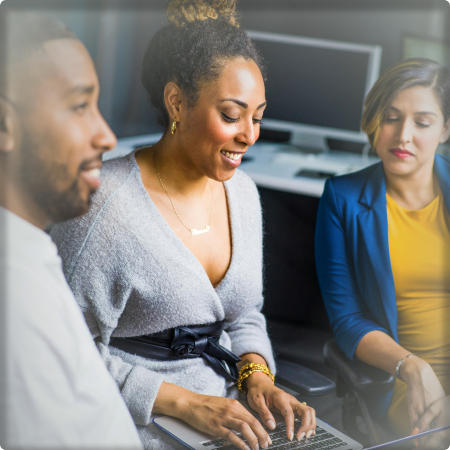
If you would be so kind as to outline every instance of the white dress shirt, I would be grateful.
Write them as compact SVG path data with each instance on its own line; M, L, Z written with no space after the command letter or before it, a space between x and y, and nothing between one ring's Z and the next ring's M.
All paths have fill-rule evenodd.
M94 343L83 316L65 280L56 247L46 233L0 206L0 273L3 280L0 315L1 339L3 346L0 375L3 390L0 394L1 415L0 445L6 449L13 448L122 449L141 449L142 446L132 419L119 392L118 387L109 374Z

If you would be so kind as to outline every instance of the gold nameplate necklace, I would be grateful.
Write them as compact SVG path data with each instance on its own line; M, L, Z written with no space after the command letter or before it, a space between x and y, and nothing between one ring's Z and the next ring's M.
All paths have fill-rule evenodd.
M178 219L183 226L190 232L192 236L203 234L209 232L210 228L214 202L214 196L211 179L209 179L210 186L212 197L211 207L210 212L209 224L203 229L199 230L195 229L191 229L187 226L184 223L179 216L176 209L174 204L169 194L164 186L158 170L156 165L155 156L155 151L153 151L153 159L156 172L162 188L168 197L172 205L174 211Z

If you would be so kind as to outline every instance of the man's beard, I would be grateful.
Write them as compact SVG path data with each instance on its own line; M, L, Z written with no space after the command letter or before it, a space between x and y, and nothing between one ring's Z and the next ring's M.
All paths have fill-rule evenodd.
M42 159L40 153L37 149L33 150L33 145L26 145L24 148L24 155L21 171L21 181L25 188L39 208L45 213L52 223L63 221L82 215L88 211L91 201L91 197L95 190L91 191L87 199L83 199L79 184L82 165L79 166L78 175L70 186L63 191L58 191L56 187L60 184L60 180L68 179L69 173L67 165L59 164Z

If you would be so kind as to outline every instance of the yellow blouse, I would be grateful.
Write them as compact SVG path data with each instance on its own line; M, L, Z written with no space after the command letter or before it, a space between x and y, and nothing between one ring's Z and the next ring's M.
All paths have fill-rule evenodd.
M419 210L408 210L401 207L387 195L387 208L390 256L395 286L398 316L398 333L400 345L428 362L434 370L447 394L450 394L450 217L444 203L442 193L424 208ZM391 425L402 435L411 434L411 426L407 409L406 384L397 379L388 413Z

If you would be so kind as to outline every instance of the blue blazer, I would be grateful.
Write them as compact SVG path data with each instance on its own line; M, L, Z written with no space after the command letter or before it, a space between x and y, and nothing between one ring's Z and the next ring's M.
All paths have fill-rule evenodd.
M363 336L373 330L383 330L398 343L396 296L389 251L385 176L381 162L361 171L347 175L334 177L327 180L322 198L319 204L315 238L315 253L318 276L322 295L336 341L349 358L354 358L355 349ZM447 210L450 211L450 157L435 155L434 170L440 184Z

